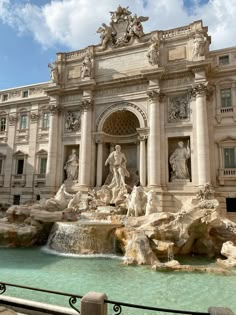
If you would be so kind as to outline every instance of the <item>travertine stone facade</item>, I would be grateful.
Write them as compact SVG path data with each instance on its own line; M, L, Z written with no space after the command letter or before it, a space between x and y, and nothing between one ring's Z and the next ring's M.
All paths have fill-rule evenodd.
M199 21L174 29L145 34L145 21L149 18L136 16L126 9L120 7L111 14L111 26L103 25L97 30L101 37L101 43L81 50L67 53L58 53L55 61L51 66L51 82L0 91L0 196L2 202L24 202L31 199L51 197L65 180L68 190L87 190L93 187L101 187L106 181L109 170L104 164L106 159L116 144L120 144L127 159L127 168L130 174L127 185L138 176L141 184L148 189L152 188L157 191L163 209L176 211L186 196L194 196L198 187L210 181L214 188L224 210L227 202L236 204L236 47L214 51L209 50L211 40L207 28ZM65 164L72 151L79 156L78 179L69 184L66 180Z

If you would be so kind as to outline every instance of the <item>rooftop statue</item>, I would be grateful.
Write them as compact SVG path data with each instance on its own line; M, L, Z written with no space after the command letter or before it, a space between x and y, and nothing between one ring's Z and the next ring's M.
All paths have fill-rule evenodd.
M98 28L97 33L100 33L101 42L101 46L100 50L105 50L109 43L113 47L121 47L132 43L134 38L140 39L144 34L143 29L142 22L146 21L150 18L146 17L136 15L132 16L131 11L128 10L128 7L124 8L118 5L117 11L111 12L111 20L109 26L104 23Z

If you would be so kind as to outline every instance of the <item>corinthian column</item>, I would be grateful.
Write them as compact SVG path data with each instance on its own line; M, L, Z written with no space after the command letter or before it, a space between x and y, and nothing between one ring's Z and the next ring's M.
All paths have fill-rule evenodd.
M50 99L50 125L49 134L48 155L47 161L46 180L46 186L48 186L52 191L54 193L56 189L57 164L57 144L58 144L57 140L59 135L58 134L58 130L59 110L60 110L58 102L58 97L57 97Z
M160 136L161 132L160 115L160 103L162 95L159 88L155 89L148 90L147 94L149 98L149 125L150 129L148 143L148 186L160 187L161 179L161 145Z
M92 101L89 99L85 99L83 100L82 101L82 107L81 128L81 140L80 151L79 172L79 185L84 187L87 188L90 186L91 170L92 163L91 159L92 141L91 129L92 127Z
M210 182L210 177L209 142L208 126L207 109L206 98L208 91L207 87L207 83L199 83L193 86L192 95L196 98L195 103L195 110L196 116L194 130L195 128L196 142L197 161L198 169L198 184L203 185L208 182Z

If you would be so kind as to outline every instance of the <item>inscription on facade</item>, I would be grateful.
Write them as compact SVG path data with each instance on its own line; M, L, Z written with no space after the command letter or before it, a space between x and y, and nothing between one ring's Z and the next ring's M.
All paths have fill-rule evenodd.
M179 46L168 50L168 61L174 61L184 59L186 59L186 50L185 46Z

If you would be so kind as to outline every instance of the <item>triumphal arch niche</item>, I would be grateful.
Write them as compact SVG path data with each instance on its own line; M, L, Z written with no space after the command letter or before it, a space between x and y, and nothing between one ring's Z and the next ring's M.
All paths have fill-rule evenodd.
M121 102L110 105L98 118L97 121L97 128L96 141L98 145L98 161L101 165L97 164L97 169L101 169L100 174L97 179L97 186L101 186L102 183L109 184L111 180L111 174L109 174L109 169L105 165L105 161L111 152L114 151L115 145L119 144L122 148L122 150L127 159L127 169L129 169L129 175L126 180L127 185L131 187L140 184L140 174L141 172L143 184L146 184L146 179L142 174L147 170L143 170L140 162L146 150L145 146L147 131L147 116L143 109L131 103L125 102ZM140 141L144 142L142 146L140 146Z

